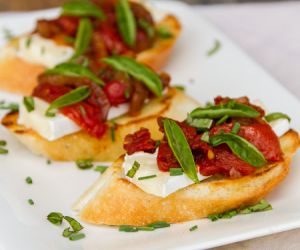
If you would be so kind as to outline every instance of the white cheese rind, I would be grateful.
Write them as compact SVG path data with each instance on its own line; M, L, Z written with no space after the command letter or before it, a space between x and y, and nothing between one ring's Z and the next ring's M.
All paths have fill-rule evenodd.
M52 68L58 64L68 61L74 52L73 48L66 46L59 45L50 39L46 39L42 37L37 34L25 36L19 38L19 45L15 55L26 61L32 63L39 64L43 65L48 68Z
M20 105L19 112L19 116L18 123L28 128L32 129L36 132L41 136L49 141L53 141L62 137L66 135L74 133L80 131L81 129L79 126L67 117L59 113L57 113L55 117L46 117L45 113L50 104L38 98L34 98L35 108L32 112L28 112L26 108L22 102Z
M133 183L144 191L151 194L162 197L165 197L174 192L189 185L193 184L195 183L184 174L179 176L170 176L170 172L163 172L158 169L157 160L157 151L153 154L142 152L138 152L131 155L125 155L124 161L123 163L124 175L126 179ZM126 173L131 169L131 167L136 160L140 165L140 167L133 178L126 177ZM139 177L148 176L151 175L158 175L154 178L143 180L138 180ZM202 179L208 178L199 174L198 173L199 180L204 180Z

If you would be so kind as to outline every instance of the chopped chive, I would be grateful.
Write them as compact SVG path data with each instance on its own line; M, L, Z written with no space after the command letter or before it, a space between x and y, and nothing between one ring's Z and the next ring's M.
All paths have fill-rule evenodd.
M112 142L115 142L115 127L113 126L111 127L110 128L110 133Z
M173 87L177 89L177 90L184 91L185 91L185 86L181 85L174 85Z
M47 159L46 163L49 165L53 162L49 159Z
M0 149L0 154L8 154L9 151L7 149L1 148Z
M69 223L72 228L74 232L78 232L82 230L83 228L83 227L78 221L73 218L69 216L64 216L64 219Z
M156 229L154 227L144 226L139 226L141 227L137 227L138 231L153 231Z
M61 225L64 217L61 213L57 212L52 212L47 216L47 220L51 222L53 224L57 225Z
M105 172L107 170L108 166L96 166L94 170L100 172L101 174Z
M73 233L74 235L74 231L71 231L70 228L69 226L68 228L64 229L63 234L62 233L63 237L68 237L72 235Z
M236 122L233 127L231 131L231 133L236 134L239 132L241 126L240 123Z
M170 172L170 176L176 176L183 175L183 172L182 168L170 168L169 171Z
M27 37L25 44L25 48L26 46L27 50L30 46L32 41L32 37L30 36L31 37Z
M199 226L195 225L188 230L190 231L195 231L198 227Z
M133 226L126 225L122 225L120 226L119 227L119 231L126 232L137 232L138 230L138 228Z
M207 52L207 56L211 56L220 50L221 46L221 42L220 41L216 39L214 42L214 46Z
M163 26L159 26L161 27L158 27L156 31L158 36L161 38L166 39L172 38L173 36L173 34L169 31L168 27Z
M156 229L161 228L170 227L170 224L166 222L162 221L157 221L159 222L152 223L147 225L147 227L154 227Z
M287 119L290 123L291 119L288 115L287 115L283 113L277 112L273 113L271 113L265 116L266 121L269 122L279 119Z
M93 167L93 164L91 160L77 160L76 163L77 167L84 170L87 169L89 169Z
M130 93L129 89L126 89L124 93L125 98L128 99L130 98Z
M28 176L26 179L25 179L27 184L32 184L33 183L32 178Z
M75 241L85 238L85 234L81 233L77 234L72 234L69 238L69 240L74 241Z
M209 133L207 130L206 133L205 131L201 137L201 140L204 142L209 143L210 142L209 139L210 141Z
M6 146L7 144L7 142L3 140L0 140L0 146Z
M224 116L217 121L216 124L216 125L220 125L224 123L225 121L226 123L226 121L229 117L230 116L226 115Z
M19 110L19 105L16 103L6 103L2 101L0 103L0 110L9 110L13 112L15 112Z
M155 34L155 31L153 27L150 23L143 19L140 19L138 22L139 27L140 27L146 32L148 37L152 38Z
M2 28L3 33L6 40L7 41L9 41L13 39L14 37L14 35L10 29L6 28Z
M30 112L34 111L35 107L35 105L34 100L32 96L27 96L23 98L23 102L27 111L27 112L31 113Z
M155 142L155 146L156 148L160 146L161 142L162 141L158 140Z
M136 161L135 160L131 168L127 173L126 176L131 177L129 178L133 178L140 167L140 164Z
M34 201L32 199L28 199L28 202L30 205L34 205Z
M138 180L142 180L151 179L157 177L157 175L151 175L147 176L139 177Z

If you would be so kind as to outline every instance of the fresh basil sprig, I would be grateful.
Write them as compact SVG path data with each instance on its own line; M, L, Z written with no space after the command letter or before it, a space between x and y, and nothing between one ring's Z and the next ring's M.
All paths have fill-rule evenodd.
M58 98L52 102L46 111L45 115L49 117L54 117L52 116L56 115L51 112L54 111L52 110L61 108L75 104L84 100L89 97L90 93L90 91L89 87L85 86L81 86Z
M168 142L169 145L172 150L174 155L179 163L181 167L187 176L196 183L200 183L197 175L197 171L195 163L191 149L185 136L183 132L176 122L170 119L164 119L163 123L165 132Z
M102 10L96 5L91 2L85 1L87 2L81 1L72 1L64 4L63 3L62 10L62 15L71 16L91 17L100 18L98 19L103 19L106 17L105 16Z
M77 58L83 54L85 52L89 45L91 40L93 28L92 27L91 21L87 18L82 18L80 21L76 36L75 45L75 51L71 59L72 60L76 59Z
M267 115L264 117L267 122L269 122L280 119L287 119L290 123L291 119L288 115L287 115L283 113L279 112L274 112L276 113L271 113Z
M263 166L267 164L267 162L263 154L252 144L243 138L237 135L230 133L223 133L210 137L210 142L213 147L219 146L221 144L227 144L233 153L234 154L241 159L251 165L258 168Z
M105 83L100 79L90 70L88 68L78 64L72 63L64 63L60 64L51 69L46 70L45 73L46 74L55 74L68 76L73 77L84 77L88 78L94 82L101 86L104 86Z
M103 58L102 61L116 69L127 73L138 80L139 80L147 86L155 95L160 96L162 95L163 88L162 83L159 76L152 70L148 67L135 61L134 59L124 56L110 56L112 57Z
M26 109L29 113L33 111L34 111L35 107L35 103L33 97L31 96L26 96L28 97L24 97L23 100L24 105Z
M194 118L207 118L214 119L221 118L225 116L232 117L237 117L254 118L258 117L260 114L258 111L251 107L234 101L230 101L229 103L223 104L201 108L197 108L190 113L191 117Z
M116 6L117 23L118 25L119 31L124 41L130 46L134 46L136 41L136 22L128 0L119 0Z

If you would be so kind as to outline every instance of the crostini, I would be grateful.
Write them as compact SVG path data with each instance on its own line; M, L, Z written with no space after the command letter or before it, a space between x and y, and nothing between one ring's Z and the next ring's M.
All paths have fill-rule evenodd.
M179 122L164 117L158 120L160 130L164 135L159 143L152 139L149 130L143 129L125 138L124 147L127 153L114 162L112 166L86 191L73 207L82 221L93 224L142 226L161 221L168 223L177 223L206 217L257 203L278 185L288 173L291 160L299 145L299 137L298 133L290 129L288 117L281 113L273 113L266 116L263 109L250 103L248 98L233 99L217 97L214 105L196 109L189 114L186 120Z
M148 8L143 4L137 1L119 0L96 0L94 1L76 1L65 3L62 7L61 15L57 19L45 20L38 20L35 30L31 33L12 39L0 52L0 89L25 95L29 95L37 84L37 76L47 68L51 68L59 64L70 60L79 62L88 61L90 69L96 74L101 68L101 58L113 55L123 55L130 56L156 70L161 69L165 64L180 33L181 29L178 19L173 15L158 13L154 10Z
M78 64L64 63L59 65L39 76L39 84L34 90L31 96L24 97L18 112L8 114L2 119L2 124L33 152L53 160L64 161L84 160L88 159L98 161L113 161L116 155L120 155L125 152L122 144L126 135L135 131L142 126L153 132L154 138L160 139L161 135L155 120L160 116L164 116L176 119L184 119L185 115L199 105L197 102L188 96L182 91L169 86L170 78L166 73L157 74L148 67L143 65L128 57L120 56L114 56L103 59L104 64L100 79L86 67Z

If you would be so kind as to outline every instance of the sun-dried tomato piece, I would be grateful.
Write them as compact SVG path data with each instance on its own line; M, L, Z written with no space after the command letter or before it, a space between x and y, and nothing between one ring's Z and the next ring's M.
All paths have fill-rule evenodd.
M171 149L166 141L162 141L159 147L157 159L158 168L162 171L169 171L170 168L179 168L180 166L178 162Z
M151 140L151 135L148 129L144 128L141 128L140 130L132 134L127 135L125 138L124 142L124 146L123 146L126 151L128 155L130 155L136 152L140 152L141 151L149 153L154 153L156 149L156 143L152 138Z
M116 106L123 103L126 103L128 100L126 96L126 92L128 89L127 85L119 81L114 80L110 82L105 84L103 90L107 96L112 106Z

